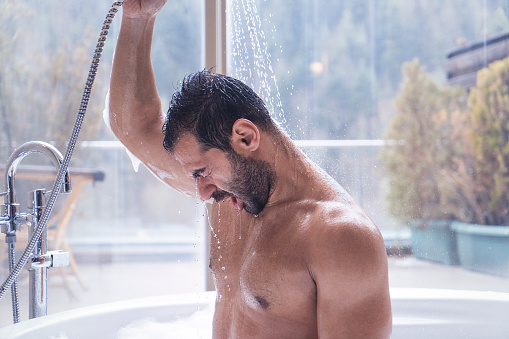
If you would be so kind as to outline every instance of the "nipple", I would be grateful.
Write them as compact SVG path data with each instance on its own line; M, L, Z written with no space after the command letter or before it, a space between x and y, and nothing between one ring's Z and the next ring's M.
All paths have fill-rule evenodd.
M269 305L268 301L264 298L260 296L255 296L256 303L257 302L260 306L261 308L266 309L270 306Z

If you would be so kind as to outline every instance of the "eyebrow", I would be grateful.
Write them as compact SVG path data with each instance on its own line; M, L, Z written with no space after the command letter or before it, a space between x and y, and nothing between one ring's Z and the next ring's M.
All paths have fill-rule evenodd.
M194 170L192 173L192 177L196 179L197 178L205 171L205 168L199 168L201 169Z

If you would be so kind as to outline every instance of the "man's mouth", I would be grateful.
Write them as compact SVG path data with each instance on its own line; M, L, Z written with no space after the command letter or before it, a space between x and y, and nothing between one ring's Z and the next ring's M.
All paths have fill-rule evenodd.
M245 204L242 200L238 199L234 196L232 194L231 199L234 206L238 211L242 211L243 207L244 209Z
M218 202L222 202L229 198L231 198L232 203L237 210L240 211L245 208L245 202L239 198L238 198L233 194L229 192L221 190L217 190L219 191L214 192L211 197L212 198Z
M229 192L221 190L216 190L210 197L219 203L226 201L227 199L231 199L232 204L236 210L240 212L240 211L244 210L251 214L258 215L264 208L265 204L254 205L252 200L250 205L246 201Z
M222 202L231 196L232 196L232 194L228 192L221 190L217 190L210 196L217 202Z

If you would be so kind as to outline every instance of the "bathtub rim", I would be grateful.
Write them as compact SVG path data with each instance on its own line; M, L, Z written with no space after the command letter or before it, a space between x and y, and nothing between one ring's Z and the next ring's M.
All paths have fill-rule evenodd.
M502 308L509 311L509 293L488 291L415 288L390 288L391 301L393 308L393 327L430 326L448 326L452 324L470 323L473 319L477 319L478 315L468 318L462 318L463 313L457 313L455 318L444 319L440 313L435 313L436 310L451 309L458 309L463 312L468 312L466 308L462 311L461 305L471 304L488 305L495 308ZM184 310L180 316L189 315L199 310L212 306L216 299L216 291L167 295L130 299L82 307L52 314L42 317L23 321L17 324L7 326L0 328L0 338L24 338L26 335L67 322L73 322L80 318L93 317L107 317L120 311L124 313L138 311L145 314L147 310L163 308ZM128 323L141 319L122 319ZM487 315L486 322L490 319ZM474 308L475 312L480 308Z
M14 338L23 337L31 333L55 326L64 322L72 322L79 318L107 316L120 311L124 313L137 310L143 313L144 310L149 310L162 307L171 309L177 307L180 309L187 306L187 311L181 313L182 316L189 315L195 312L210 306L215 303L216 295L215 291L180 294L173 294L149 297L136 298L98 304L76 308L70 310L54 313L42 317L26 320L0 328L0 338ZM130 323L139 319L128 319L123 322ZM152 318L147 316L141 318Z

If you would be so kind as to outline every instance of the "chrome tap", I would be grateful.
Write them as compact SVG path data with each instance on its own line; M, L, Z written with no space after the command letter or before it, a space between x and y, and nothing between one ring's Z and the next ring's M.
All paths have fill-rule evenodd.
M9 275L0 287L0 300L4 295L9 287L14 288L16 278L27 262L34 251L36 244L35 240L42 237L55 202L59 192L57 192L58 186L63 185L63 192L70 192L69 174L67 170L86 112L92 88L103 49L112 21L119 8L123 4L123 0L113 3L104 21L92 60L79 109L66 150L65 157L56 156L60 153L49 144L38 142L33 142L22 145L9 159L9 165L6 173L8 190L5 203L0 211L0 227L2 232L6 233L6 240L14 238L17 229L16 225L20 222L19 217L23 222L23 217L15 213L15 202L14 179L15 169L20 160L26 155L35 152L43 153L53 159L57 159L59 170L51 192L38 224L34 229L33 236L15 267L11 266ZM44 257L52 260L51 267L64 265L68 261L62 253L57 251L53 253L47 253ZM31 267L37 269L37 264L32 263ZM9 248L13 248L13 244L9 242ZM40 196L40 193L34 193L34 196ZM39 258L39 264L43 258Z
M5 173L7 190L4 194L4 203L0 212L0 222L1 232L6 234L5 240L8 245L9 261L9 266L12 271L15 263L14 252L14 244L16 241L16 232L21 231L21 226L25 224L29 226L29 235L31 237L40 217L44 201L45 190L36 190L32 192L31 205L33 209L32 213L21 213L18 209L19 205L16 200L15 181L15 177L18 165L25 156L34 153L40 153L49 158L58 170L62 166L63 158L62 154L53 146L45 142L37 141L31 141L22 145L14 151L8 160ZM47 268L52 266L47 264L43 266L40 265L41 259L49 256L51 259L51 252L47 252L47 240L46 231L44 231L31 254L32 258L32 263L29 268L30 274L29 284L30 286L30 318L46 315L47 311ZM19 321L19 310L17 292L17 284L13 283L11 290L13 306L13 315L15 323ZM71 189L70 176L68 171L66 171L61 190L62 193L70 193Z
M18 165L25 156L32 153L39 153L43 154L49 158L58 170L62 164L63 158L62 154L55 147L48 143L39 141L31 141L22 145L13 152L7 162L5 175L7 191L5 193L3 210L0 219L1 231L7 235L15 235L15 231L19 231L20 226L28 222L29 215L25 213L19 213L18 210L19 205L16 200L15 181L15 176ZM69 172L67 170L61 192L66 193L71 193L71 185Z
M15 176L18 165L25 156L32 153L39 153L43 154L49 158L58 170L62 164L63 158L62 154L55 147L48 143L40 141L31 141L22 145L12 153L7 162L5 175L6 177L6 185L7 189L5 203L8 207L16 203L16 194L14 186L15 182ZM71 192L71 185L69 172L67 170L62 189L63 194ZM7 208L7 215L10 219L15 218L17 208L13 207L14 208ZM14 232L16 227L13 224Z
M3 233L4 228L7 230L8 225L10 224L10 220L8 216L7 217L7 213L5 210L5 204L4 204L0 206L0 229ZM6 192L2 193L0 193L0 196L5 196L6 194Z

